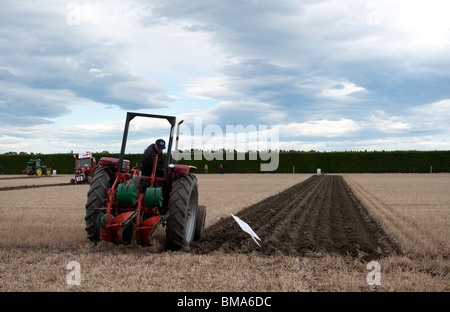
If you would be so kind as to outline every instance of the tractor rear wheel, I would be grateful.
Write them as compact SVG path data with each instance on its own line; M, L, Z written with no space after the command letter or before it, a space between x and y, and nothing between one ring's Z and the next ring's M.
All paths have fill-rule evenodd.
M112 186L113 178L113 171L109 167L101 166L95 170L94 177L91 184L87 196L86 211L85 222L86 220L86 225L85 229L87 233L86 237L91 241L95 243L99 241L99 236L96 230L95 225L99 212L96 208L102 208L104 204L105 200L107 196L107 190Z
M186 175L179 175L173 183L168 205L169 217L167 221L166 234L166 249L173 250L178 250L184 246L188 245L194 240L198 210L198 189L197 180L195 176L191 174Z
M196 224L195 232L194 237L194 241L197 241L201 239L204 235L204 229L206 218L206 207L202 205L198 206L198 214Z
M37 174L35 175L41 176L43 172L42 168L37 168L35 172Z

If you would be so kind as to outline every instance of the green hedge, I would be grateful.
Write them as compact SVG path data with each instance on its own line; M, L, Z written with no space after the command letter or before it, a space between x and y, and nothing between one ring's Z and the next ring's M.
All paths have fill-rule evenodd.
M325 152L321 153L315 152L307 152L281 153L279 171L282 172L292 172L292 166L295 166L295 171L305 173L312 172L316 172L317 168L321 168L323 172L336 173L425 173L430 172L430 165L433 172L450 172L450 151L393 151L391 152Z
M430 165L433 172L450 172L450 151L400 151L378 152L279 152L279 165L275 173L292 173L294 169L296 173L316 173L318 168L327 173L426 173L430 172ZM223 165L225 173L243 173L250 172L257 173L261 172L260 167L261 161L259 157L254 161L250 161L247 153L244 161L236 161L238 155L235 154L234 160L227 160L224 153L223 160L201 161L188 161L182 160L180 162L197 166L202 173L204 165L208 162L209 172L218 172L219 163ZM266 164L271 161L265 161Z
M292 173L294 168L296 173L315 173L318 168L327 173L394 173L398 172L407 173L428 173L432 165L432 172L450 172L450 151L402 151L346 152L279 152L279 164L276 173ZM23 155L10 155L2 154L0 158L0 164L3 168L3 174L19 174L27 167L26 162L32 158L40 158L43 163L61 174L72 174L74 167L74 159L72 154ZM218 172L218 166L222 163L225 173L245 173L250 172L257 173L261 172L260 168L261 160L258 154L257 160L249 160L249 154L240 154L246 160L237 160L238 154L234 152L234 158L224 152L221 159L206 160L203 156L201 160L196 160L193 153L190 160L181 159L179 163L197 166L202 173L204 165L208 164L210 174ZM130 161L131 167L141 162L142 154L128 154L124 157ZM120 154L113 154L93 153L98 161L102 156L118 158Z

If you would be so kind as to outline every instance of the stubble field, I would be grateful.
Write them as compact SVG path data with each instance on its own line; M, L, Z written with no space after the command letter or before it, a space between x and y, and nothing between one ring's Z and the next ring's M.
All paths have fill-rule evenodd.
M89 185L66 185L72 176L66 175L38 178L3 175L0 179L0 291L140 291L144 292L165 291L438 291L450 291L449 282L450 174L354 174L332 175L276 174L198 174L199 204L207 206L206 235L204 239L179 252L164 252L164 229L160 227L152 237L153 246L144 248L136 245L118 246L102 242L96 246L89 245L85 239L84 220L86 197ZM229 214L235 214L248 223L261 238L261 247L257 246L250 237L239 228ZM72 260L81 264L81 284L71 286L67 284L68 264ZM372 279L374 267L367 265L374 260L379 265L378 282L374 284Z

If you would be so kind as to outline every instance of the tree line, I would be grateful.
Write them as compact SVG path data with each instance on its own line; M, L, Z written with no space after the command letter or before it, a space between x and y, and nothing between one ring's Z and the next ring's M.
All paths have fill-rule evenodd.
M323 173L409 173L450 172L450 151L356 151L334 152L300 151L280 151L278 168L272 173L316 173L319 167ZM46 154L6 153L0 155L0 164L4 174L19 174L27 167L26 162L32 158L38 158L46 165L61 174L70 174L74 172L75 161L72 153L56 154ZM226 157L226 151L215 155L223 155L214 159L195 156L193 152L191 157L186 157L178 163L196 166L199 173L203 173L203 169L206 163L210 173L218 172L218 168L221 163L225 173L261 173L260 166L263 161L259 159L255 160L250 159L249 153L239 153L234 150L235 156L231 159ZM142 154L126 154L125 159L129 160L131 168L141 163ZM119 158L119 153L102 152L91 154L98 160L102 157L110 157Z

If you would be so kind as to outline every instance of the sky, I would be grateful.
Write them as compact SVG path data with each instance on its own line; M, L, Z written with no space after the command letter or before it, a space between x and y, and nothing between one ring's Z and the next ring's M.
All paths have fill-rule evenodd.
M126 112L133 112L174 116L183 121L180 131L180 148L216 149L237 147L236 141L225 141L231 135L226 129L244 129L240 137L256 130L256 137L263 141L264 131L275 130L268 137L282 150L350 151L378 150L450 150L450 4L447 0L315 0L279 1L247 0L233 1L197 0L183 1L179 0L29 1L2 1L0 13L0 152L55 153L120 152ZM131 123L127 153L140 153L158 137L168 138L169 124L163 120L137 118ZM254 141L245 136L244 142Z

